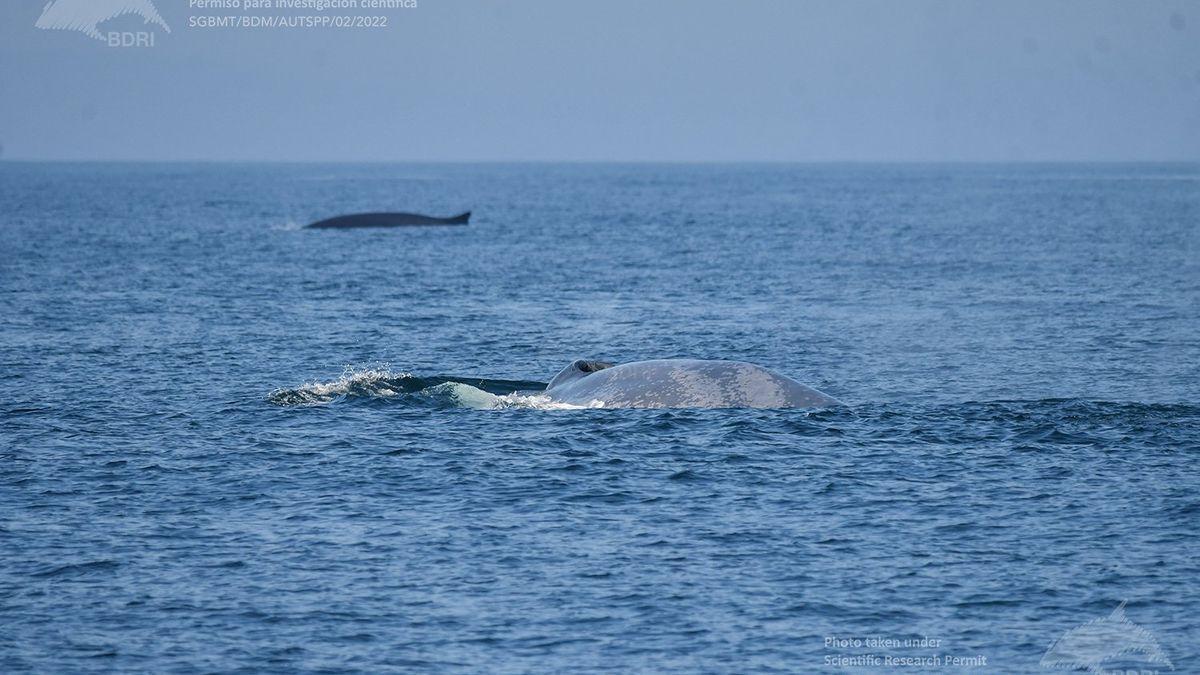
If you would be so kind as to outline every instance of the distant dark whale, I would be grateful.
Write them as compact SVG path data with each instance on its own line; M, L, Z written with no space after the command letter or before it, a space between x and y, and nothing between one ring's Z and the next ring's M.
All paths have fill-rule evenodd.
M727 361L670 359L634 362L617 365L599 361L578 360L569 365L554 377L542 393L555 402L586 406L616 408L818 408L842 405L836 399L787 377L750 363Z
M472 212L469 211L458 215L444 218L411 213L397 212L387 212L352 214L335 217L315 222L306 227L310 229L336 229L382 227L417 226L452 225L467 225Z

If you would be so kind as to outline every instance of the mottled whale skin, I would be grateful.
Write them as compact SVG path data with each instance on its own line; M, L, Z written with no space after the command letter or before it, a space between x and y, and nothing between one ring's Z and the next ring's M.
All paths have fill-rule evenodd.
M633 362L617 365L604 362L581 360L573 362L552 379L543 393L556 402L575 405L620 408L819 408L842 405L836 399L787 377L750 363L736 361L671 359Z
M307 226L307 229L338 229L444 225L467 225L472 212L468 211L458 215L444 218L412 213L396 212L384 212L351 214L339 216L315 222Z

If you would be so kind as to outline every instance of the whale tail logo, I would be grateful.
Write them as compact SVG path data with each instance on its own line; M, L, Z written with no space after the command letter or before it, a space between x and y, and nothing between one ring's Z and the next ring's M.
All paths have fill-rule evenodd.
M81 32L97 40L105 40L98 27L109 20L128 14L140 16L146 24L156 24L169 34L172 30L159 13L151 0L49 0L35 24L37 28L48 30L73 30Z
M1063 668L1087 671L1096 675L1106 673L1104 664L1118 660L1134 662L1149 666L1159 666L1173 670L1173 665L1151 632L1129 620L1125 613L1126 602L1122 601L1118 607L1107 617L1096 619L1067 631L1050 645L1039 664L1046 668Z

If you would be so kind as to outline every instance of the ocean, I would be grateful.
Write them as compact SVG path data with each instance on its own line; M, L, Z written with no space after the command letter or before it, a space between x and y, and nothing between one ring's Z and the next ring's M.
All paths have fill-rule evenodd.
M3 162L0 177L0 672L112 672L1048 672L1065 666L1200 672L1200 164L72 164ZM823 410L644 410L559 407L527 394L576 357L621 362L661 358L732 359L760 364L834 396L847 405ZM473 215L469 226L335 231L301 227L324 217L378 209Z

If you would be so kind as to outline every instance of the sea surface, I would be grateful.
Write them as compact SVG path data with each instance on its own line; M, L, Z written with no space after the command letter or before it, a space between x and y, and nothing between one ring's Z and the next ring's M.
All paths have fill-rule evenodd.
M44 164L0 163L0 673L121 672L1052 672L1052 665L1200 673L1200 164L867 165L373 164ZM831 394L848 405L823 411L563 409L528 394L576 357L623 361L662 358L734 359L761 364ZM303 230L307 222L353 211L402 210L447 215L472 209L470 226L343 231ZM885 665L865 657L941 660Z

